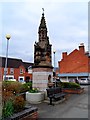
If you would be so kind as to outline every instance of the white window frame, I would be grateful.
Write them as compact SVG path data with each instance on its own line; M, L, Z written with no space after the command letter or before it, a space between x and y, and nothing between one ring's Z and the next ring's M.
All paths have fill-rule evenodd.
M32 73L32 66L29 66L28 69L28 73Z
M20 68L20 74L23 74L24 72L23 68Z
M24 80L24 76L19 76L18 79L19 82L26 82ZM23 80L20 80L21 79Z
M14 79L14 75L6 75L7 80L10 80L10 78ZM5 76L4 74L3 77L3 81L5 77Z
M14 74L14 68L10 68L10 74Z

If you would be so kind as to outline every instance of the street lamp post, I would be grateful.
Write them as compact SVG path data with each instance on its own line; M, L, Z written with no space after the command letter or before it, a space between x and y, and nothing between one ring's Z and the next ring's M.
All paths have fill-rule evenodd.
M9 40L11 37L8 33L6 36L7 42L6 55L5 67L4 76L5 74L4 81L6 78L7 64L8 54L8 52Z
M54 72L55 74L54 74L55 86L56 88L56 84L55 75L56 74L55 71L56 73L55 68L55 55L56 51L55 50L53 51L54 57Z
M56 51L55 50L53 51L54 55L54 73L55 71L55 55Z

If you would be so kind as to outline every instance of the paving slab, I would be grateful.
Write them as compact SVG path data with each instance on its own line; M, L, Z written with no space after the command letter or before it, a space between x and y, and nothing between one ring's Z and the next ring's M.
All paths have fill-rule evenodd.
M38 107L39 118L88 118L88 89L89 88L85 87L85 92L81 94L71 94L68 98L68 99L61 103L57 104L53 106L52 105L48 105L48 102L45 102L45 101L42 103L35 105L33 105Z

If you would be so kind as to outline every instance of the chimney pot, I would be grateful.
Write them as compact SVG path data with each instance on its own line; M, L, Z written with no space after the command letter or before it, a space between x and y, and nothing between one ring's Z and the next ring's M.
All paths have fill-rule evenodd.
M85 53L84 44L85 43L81 43L79 47L79 51L82 53Z

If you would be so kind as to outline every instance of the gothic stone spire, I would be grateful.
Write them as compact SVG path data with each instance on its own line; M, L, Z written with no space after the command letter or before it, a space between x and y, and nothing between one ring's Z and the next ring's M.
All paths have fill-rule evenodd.
M39 29L42 28L46 28L46 24L45 20L44 13L42 13L42 16L40 24Z
M38 32L39 36L39 42L43 41L47 41L47 30L46 23L44 15L44 11L43 11L41 19L39 28Z
M53 66L51 65L52 63L52 59L51 52L52 54L51 50L51 46L53 45L49 44L49 37L47 35L47 30L46 23L44 15L44 11L43 11L41 19L39 28L38 33L39 37L38 35L38 42L35 42L34 47L34 64L38 66L40 65L41 67L41 65L46 66Z

